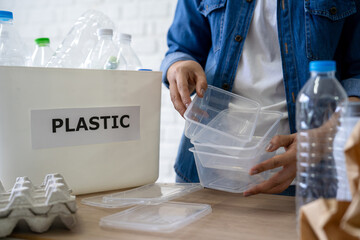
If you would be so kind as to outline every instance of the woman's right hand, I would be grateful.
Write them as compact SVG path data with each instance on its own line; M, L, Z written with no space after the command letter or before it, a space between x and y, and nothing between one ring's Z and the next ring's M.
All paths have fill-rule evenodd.
M176 62L170 66L167 72L167 77L169 84L171 101L172 101L175 109L183 116L187 108L191 102L190 94L195 90L199 97L203 97L205 92L207 88L207 83L205 74L203 69L200 64L194 61L189 60L185 61L180 61Z

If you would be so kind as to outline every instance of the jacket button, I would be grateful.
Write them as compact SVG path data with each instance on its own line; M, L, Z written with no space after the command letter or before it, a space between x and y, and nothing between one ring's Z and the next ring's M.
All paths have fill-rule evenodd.
M222 89L227 90L229 90L229 84L227 83L225 83L222 85Z
M240 42L241 42L243 38L241 37L243 36L237 35L236 34L235 41Z
M337 12L337 8L336 7L332 7L330 10L330 14L335 15Z

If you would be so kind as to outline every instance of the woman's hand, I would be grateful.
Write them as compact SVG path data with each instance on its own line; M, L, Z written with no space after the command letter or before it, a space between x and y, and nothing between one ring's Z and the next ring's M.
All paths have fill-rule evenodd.
M243 193L244 196L248 196L260 193L280 193L286 189L289 186L296 176L296 158L297 142L296 133L289 135L278 135L272 138L266 150L266 151L271 152L276 151L279 147L284 147L286 151L285 153L275 156L253 167L250 171L249 175L254 175L275 168L282 167L282 170L273 175L269 180L263 182L248 190Z
M167 77L169 84L171 100L175 108L182 116L191 102L190 94L195 90L199 97L203 97L204 94L207 88L207 83L205 74L203 69L200 64L194 61L187 60L189 61L180 61L176 62L170 66L167 72Z

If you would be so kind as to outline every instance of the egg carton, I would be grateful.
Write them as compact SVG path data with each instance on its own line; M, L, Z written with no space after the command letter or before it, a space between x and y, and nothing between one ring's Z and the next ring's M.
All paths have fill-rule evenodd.
M71 195L71 190L66 183L63 177L59 174L48 174L41 185L35 186L28 177L19 177L17 178L13 188L9 191L5 190L1 182L0 183L0 237L4 237L11 233L20 220L24 220L29 226L32 231L37 232L43 232L49 229L51 225L56 218L59 218L68 229L72 228L76 223L75 213L77 209L76 205L75 196Z

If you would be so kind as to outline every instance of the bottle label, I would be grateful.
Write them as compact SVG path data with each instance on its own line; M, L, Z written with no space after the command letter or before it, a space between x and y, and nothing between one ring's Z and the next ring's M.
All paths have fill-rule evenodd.
M140 106L128 106L124 107L75 108L61 109L31 110L31 128L32 148L37 149L70 146L116 142L137 140L140 139Z

